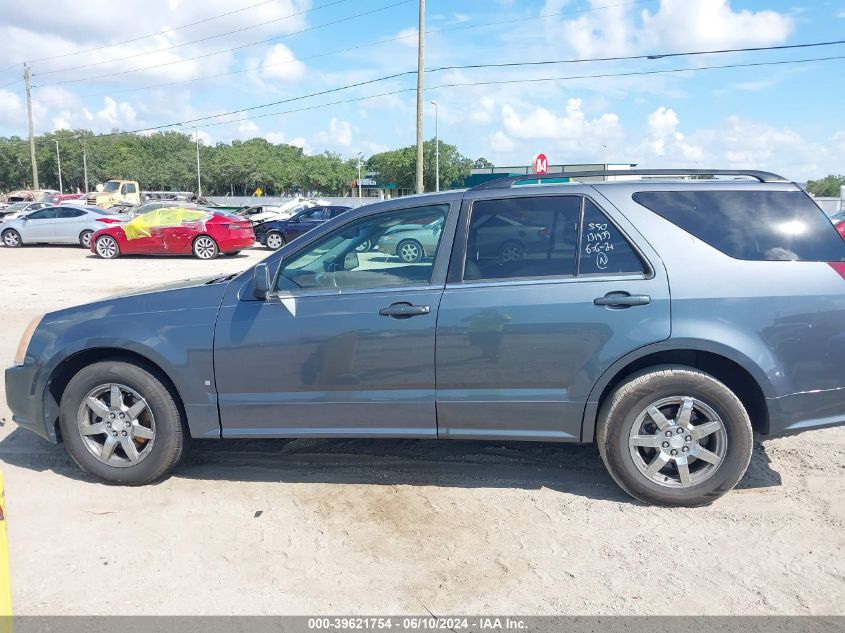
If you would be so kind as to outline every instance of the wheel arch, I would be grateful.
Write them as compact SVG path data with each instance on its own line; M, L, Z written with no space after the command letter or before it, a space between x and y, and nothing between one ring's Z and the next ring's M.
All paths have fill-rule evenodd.
M736 394L748 411L754 431L767 436L769 428L769 412L767 400L772 394L771 384L762 368L744 355L734 350L709 341L696 342L688 341L677 345L658 344L641 348L621 359L608 368L594 386L588 399L582 422L582 442L590 442L594 440L599 411L603 402L613 389L628 377L641 370L662 365L680 365L704 371L723 383Z
M186 432L190 434L183 397L175 383L167 372L157 363L137 351L119 348L99 347L84 350L71 354L58 363L48 377L44 394L44 413L48 427L53 429L58 442L62 441L59 427L58 406L70 380L83 368L96 362L109 361L127 362L141 367L158 378L170 392L176 402Z

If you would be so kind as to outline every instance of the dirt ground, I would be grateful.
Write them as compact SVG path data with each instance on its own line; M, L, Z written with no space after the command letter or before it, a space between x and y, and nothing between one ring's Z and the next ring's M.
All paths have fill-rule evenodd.
M62 450L11 424L0 384L4 425L0 432L0 458L6 481L14 607L17 614L450 614L843 614L845 605L845 427L758 443L749 471L737 490L705 509L658 509L633 502L612 483L593 446L472 442L311 440L307 441L208 441L195 443L193 453L168 480L143 488L109 487L85 479ZM20 249L0 248L0 358L9 365L25 323L38 314L153 283L241 269L268 254L263 248L210 262L181 258L125 258L106 262L72 247L28 247Z

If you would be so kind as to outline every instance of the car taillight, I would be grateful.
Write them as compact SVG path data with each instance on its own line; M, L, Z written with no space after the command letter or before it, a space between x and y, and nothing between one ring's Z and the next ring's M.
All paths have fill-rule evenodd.
M828 264L845 279L845 262L832 262Z
M108 224L117 224L121 222L122 220L115 218L97 218L97 221L100 222Z

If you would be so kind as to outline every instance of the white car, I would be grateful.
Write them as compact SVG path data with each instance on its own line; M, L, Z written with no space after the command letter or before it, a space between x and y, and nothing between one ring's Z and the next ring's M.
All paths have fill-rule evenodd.
M48 203L40 202L17 202L9 204L0 210L0 222L16 218L31 211L52 206Z
M4 221L0 226L0 239L6 247L18 247L26 244L41 243L72 244L77 243L86 248L90 248L90 239L94 232L111 224L123 222L124 218L95 207L71 206L50 206L29 212L19 217Z

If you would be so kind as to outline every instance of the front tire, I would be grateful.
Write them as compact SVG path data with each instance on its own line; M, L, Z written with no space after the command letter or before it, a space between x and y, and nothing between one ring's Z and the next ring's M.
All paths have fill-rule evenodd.
M8 229L2 232L2 241L6 247L15 248L22 246L22 240L20 234L16 230L12 229Z
M214 239L207 235L201 235L195 239L193 245L193 253L198 259L209 260L216 258L219 253L219 247Z
M405 263L418 263L424 258L424 251L422 245L417 241L413 239L407 239L398 243L396 252L399 258Z
M748 467L753 447L752 427L745 406L728 387L708 374L691 368L676 366L666 366L642 371L628 379L607 397L601 408L596 436L599 450L606 467L617 484L632 496L644 502L655 505L696 507L709 504L733 488L740 480Z
M116 240L112 237L108 235L98 237L95 243L95 251L98 256L104 259L114 259L120 256L121 253L120 248Z
M274 252L286 244L284 236L280 232L276 231L269 231L265 239L265 245Z
M61 434L69 454L84 471L108 483L128 485L143 485L157 480L174 467L181 457L187 437L184 430L179 409L173 395L155 375L135 364L117 361L103 361L85 367L71 379L61 398L60 411Z

